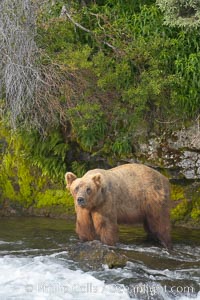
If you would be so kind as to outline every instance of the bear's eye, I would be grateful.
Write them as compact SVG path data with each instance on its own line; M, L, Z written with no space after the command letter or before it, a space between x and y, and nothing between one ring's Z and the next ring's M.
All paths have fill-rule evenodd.
M88 187L86 190L87 193L90 194L91 190L92 189Z
M79 186L77 186L74 190L75 193L77 193L79 189Z

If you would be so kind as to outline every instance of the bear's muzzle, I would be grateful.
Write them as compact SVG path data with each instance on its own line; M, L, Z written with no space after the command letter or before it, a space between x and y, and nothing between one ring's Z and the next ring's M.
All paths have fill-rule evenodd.
M84 198L82 197L78 197L77 202L78 205L82 207L83 205L84 207L86 203Z

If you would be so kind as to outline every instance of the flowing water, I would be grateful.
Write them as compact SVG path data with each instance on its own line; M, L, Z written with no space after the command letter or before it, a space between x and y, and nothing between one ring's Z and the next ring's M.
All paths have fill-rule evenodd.
M173 239L174 249L170 254L164 249L145 243L145 234L142 228L121 226L120 231L120 242L116 247L120 252L128 256L129 260L125 268L110 269L105 265L100 270L81 270L79 264L69 259L67 249L69 245L75 244L78 240L74 231L74 224L66 221L43 218L5 218L0 220L0 300L16 299L21 300L47 300L68 299L103 300L108 298L112 300L140 299L144 300L149 299L167 300L174 299L182 300L191 299L200 299L200 230L177 228L173 229Z

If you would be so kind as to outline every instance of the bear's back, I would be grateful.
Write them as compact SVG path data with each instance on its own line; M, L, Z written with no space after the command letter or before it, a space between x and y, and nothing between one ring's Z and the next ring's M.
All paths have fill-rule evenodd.
M100 173L103 179L102 181L103 187L107 187L107 191L111 192L113 195L120 203L124 197L128 199L132 199L134 197L136 201L138 201L148 197L148 195L154 193L154 192L165 195L169 198L170 191L169 182L167 178L157 171L145 165L141 164L133 163L125 164L108 170L102 169L94 169L87 172L83 177L85 179Z

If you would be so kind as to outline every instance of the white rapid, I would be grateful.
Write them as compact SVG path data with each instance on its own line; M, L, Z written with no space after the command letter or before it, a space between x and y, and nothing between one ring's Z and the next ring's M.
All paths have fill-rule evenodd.
M87 268L83 270L77 262L70 259L67 249L70 244L77 245L77 238L74 232L74 224L61 220L57 220L29 218L0 219L0 300L102 300L119 300L133 299L142 300L200 300L200 250L199 231L191 230L175 230L173 239L174 245L173 251L169 254L165 249L144 243L144 233L141 228L130 229L122 228L119 244L115 247L115 251L119 251L128 257L128 263L124 268L110 269L105 265L101 265L99 269Z

